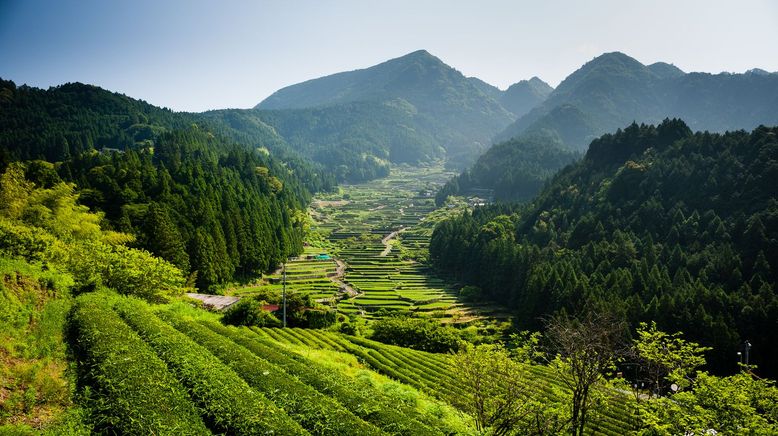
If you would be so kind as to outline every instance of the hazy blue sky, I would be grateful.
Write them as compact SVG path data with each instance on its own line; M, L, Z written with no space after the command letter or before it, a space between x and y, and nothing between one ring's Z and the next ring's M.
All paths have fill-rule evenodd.
M199 111L212 108L251 107L282 86L340 71L363 68L423 47L468 76L476 76L503 89L514 82L536 75L554 85L585 62L604 52L621 50L646 64L661 60L673 63L686 71L739 72L755 67L778 71L778 1L634 1L620 0L588 1L454 1L392 0L304 1L86 0L78 1L0 0L0 77L43 88L71 81L90 83L178 110Z

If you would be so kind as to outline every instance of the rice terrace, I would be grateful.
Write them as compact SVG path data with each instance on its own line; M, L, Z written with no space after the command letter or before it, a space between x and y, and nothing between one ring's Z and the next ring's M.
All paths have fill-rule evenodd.
M0 0L0 436L162 435L467 436L647 436L778 435L778 43L778 3L767 0L622 2L611 0L537 2L412 0L374 1L98 1Z

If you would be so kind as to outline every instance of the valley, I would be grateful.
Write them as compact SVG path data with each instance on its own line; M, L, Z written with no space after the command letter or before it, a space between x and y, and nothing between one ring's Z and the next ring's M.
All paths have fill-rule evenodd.
M509 312L489 302L464 303L457 297L459 285L449 277L437 275L427 264L430 238L436 224L447 217L461 214L467 207L463 200L442 208L435 207L434 194L454 173L445 169L441 162L425 166L395 166L388 177L364 183L343 185L335 192L319 194L311 203L309 214L311 220L309 235L302 254L292 258L286 263L287 292L308 295L315 301L332 307L346 315L374 319L395 312L438 319L445 323L466 324L484 322L502 322L510 320ZM283 267L253 285L228 290L228 294L243 297L266 292L281 293L283 285Z
M776 10L763 4L619 4L602 1L553 5L510 2L232 2L64 3L0 2L0 290L0 435L56 435L575 436L778 435L778 66Z

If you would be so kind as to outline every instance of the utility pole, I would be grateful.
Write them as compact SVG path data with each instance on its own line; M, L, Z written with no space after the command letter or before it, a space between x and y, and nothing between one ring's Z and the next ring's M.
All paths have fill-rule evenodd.
M287 320L286 311L287 307L286 294L286 277L285 260L282 264L282 272L283 276L282 280L283 286L282 290L283 308L283 327L286 328L287 324Z

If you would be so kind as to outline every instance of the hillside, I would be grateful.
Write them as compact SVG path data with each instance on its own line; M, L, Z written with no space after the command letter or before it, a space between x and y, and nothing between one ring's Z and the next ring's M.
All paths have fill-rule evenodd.
M754 128L761 124L772 125L778 123L778 74L755 71L739 74L686 73L671 64L659 62L647 66L624 54L617 52L602 54L571 74L554 90L535 82L534 87L548 93L494 139L497 144L485 152L476 164L465 171L438 194L440 202L452 194L463 194L474 188L492 190L498 200L527 200L538 193L545 179L572 160L572 152L585 152L590 142L599 136L633 122L657 123L668 117L680 117L693 129L717 132ZM516 162L517 155L525 159L519 164L499 166L499 162ZM527 153L530 148L539 151L545 147L551 147L540 155ZM554 153L565 159L547 160L548 153ZM500 100L507 109L512 106ZM503 99L511 92L510 87Z
M680 120L666 120L656 127L634 124L593 141L583 160L561 171L529 206L488 206L440 224L433 234L429 253L435 266L483 289L483 296L512 306L523 327L538 328L537 318L562 310L577 315L597 308L611 312L632 324L654 320L665 330L683 330L691 338L715 349L708 362L716 371L732 371L736 365L735 354L746 338L753 343L752 357L762 373L774 377L778 355L774 349L778 303L776 293L778 206L774 181L778 170L778 129L761 127L748 134L742 131L723 134L694 133Z
M533 77L528 80L523 80L512 85L499 95L498 101L502 104L502 106L513 113L516 118L523 116L535 107L546 100L553 90L551 86L537 77Z
M438 141L422 128L415 126L414 114L415 109L402 100L382 102L357 102L325 107L306 109L268 110L225 110L206 113L207 118L221 117L239 121L233 123L235 132L242 132L257 126L272 126L273 131L284 137L296 153L318 163L340 181L358 182L387 176L390 163L412 163L427 162L445 157L445 150L438 145Z
M772 125L778 122L778 75L753 72L734 74L685 73L673 65L660 62L647 66L622 53L614 52L598 56L567 77L548 97L545 101L496 136L497 142L548 127L557 131L569 147L583 151L593 138L633 122L657 123L666 117L683 118L693 130L720 132L741 129L752 129L761 124ZM554 110L567 105L580 110L587 121L585 130L573 135L564 134L576 124L580 124L579 117L569 120Z
M494 199L501 201L527 201L533 199L547 181L561 168L580 158L580 154L567 149L557 137L541 134L527 135L494 145L477 159L473 166L447 182L436 194L436 204L441 207L449 195L470 195L484 189L491 190Z
M426 143L428 138L433 138L435 147L445 149L447 158L452 164L461 165L473 161L479 152L485 149L493 135L504 128L515 119L515 115L502 106L488 85L470 80L426 51L420 50L369 68L336 74L311 80L281 89L257 105L256 109L269 110L335 108L345 112L354 106L348 103L367 102L388 104L405 112L404 128L414 135L419 134L421 138L405 146L411 150L399 153L394 149L392 155L422 155L430 153L412 150L420 143ZM384 129L396 128L396 119L390 118ZM373 117L372 112L366 112L363 117ZM379 111L378 119L386 118ZM389 150L385 149L383 153L390 156ZM384 109L379 104L372 107ZM301 134L315 137L312 133ZM327 117L321 121L327 123Z
M195 114L179 114L88 85L70 84L46 90L16 86L11 82L2 82L3 100L0 105L0 171L19 161L24 163L25 176L39 187L48 188L62 182L75 183L81 203L104 214L106 227L133 235L134 246L148 250L174 263L201 289L206 290L240 277L274 269L279 260L302 249L301 215L310 197L309 189L325 187L329 178L320 176L306 162L287 164L247 146L236 144L220 136Z

